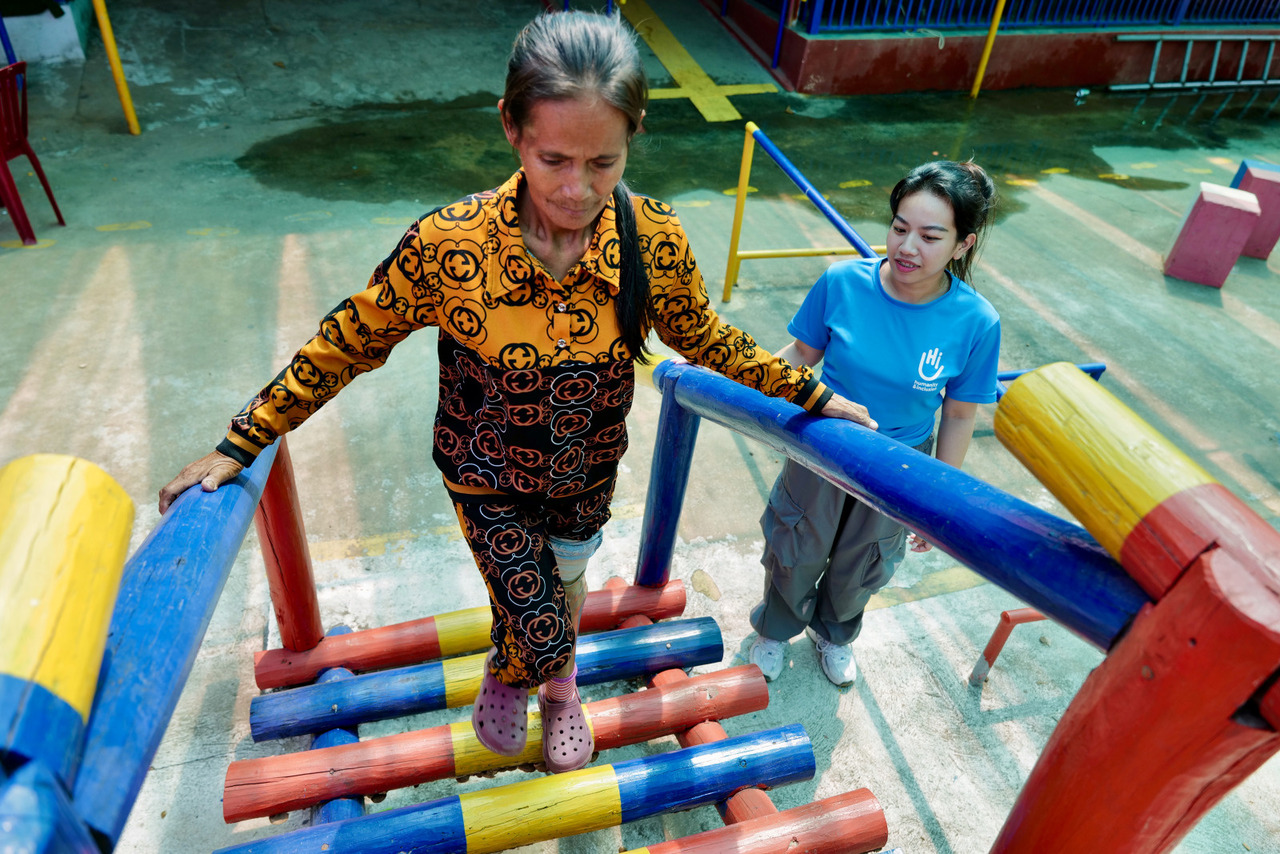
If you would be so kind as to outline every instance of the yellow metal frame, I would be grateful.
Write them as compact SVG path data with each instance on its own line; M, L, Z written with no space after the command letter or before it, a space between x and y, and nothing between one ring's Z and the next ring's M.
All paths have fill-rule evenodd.
M1003 15L1006 0L998 0L996 7L993 12L981 59L970 93L970 98L974 100L978 96L992 50L997 31Z
M140 135L140 128L123 70L116 43L104 0L93 0L93 5L117 91L126 119L130 133L134 135Z
M738 250L739 240L755 146L754 133L759 127L753 122L747 122L745 130L745 137L737 188L734 217L732 226L722 302L730 301L733 287L737 279L741 260L794 257L821 257L837 255L858 255L858 249L849 246L832 248L810 247L787 249ZM872 246L873 251L884 252L884 246Z

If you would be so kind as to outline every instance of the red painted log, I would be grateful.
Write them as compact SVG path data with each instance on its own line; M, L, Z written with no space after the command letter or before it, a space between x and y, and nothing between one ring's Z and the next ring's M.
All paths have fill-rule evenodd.
M768 854L784 851L799 854L861 854L881 849L888 841L887 823L879 802L868 789L860 789L770 815L639 849L647 854Z
M456 775L454 737L475 742L468 724L460 724L366 740L359 743L298 753L233 762L227 771L223 802L227 823L297 809L339 797L374 794ZM733 716L763 709L768 705L768 688L757 668L751 665L706 674L674 684L589 703L585 707L600 751L671 735L706 720ZM511 766L512 759L492 754L491 770ZM471 756L479 746L458 744Z
M1158 604L1145 606L1103 665L1092 672L1055 729L993 848L993 852L1049 854L1086 851L1166 852L1172 848L1221 797L1280 750L1280 734L1265 724L1253 699L1280 666L1280 595L1273 568L1257 564L1246 566L1224 547L1201 554Z
M1033 608L1023 608L1003 611L1000 616L999 622L983 652L973 669L969 678L970 685L976 686L985 681L991 669L1016 625L1047 619L1041 612Z
M298 652L287 649L275 649L255 654L255 681L261 690L304 684L313 680L324 668L343 667L358 672L410 665L440 658L441 648L435 617L421 619L324 639L314 649ZM684 610L686 598L683 582L673 581L659 589L625 585L589 592L584 607L581 626L583 633L615 629L627 618L636 614L647 614L659 619L679 616Z
M271 597L283 646L291 651L304 651L315 647L325 637L291 461L285 438L281 436L275 460L265 485L254 519L263 554Z

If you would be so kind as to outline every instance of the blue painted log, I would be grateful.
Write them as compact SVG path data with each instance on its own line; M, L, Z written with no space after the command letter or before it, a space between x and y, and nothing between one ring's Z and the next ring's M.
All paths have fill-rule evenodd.
M357 818L364 815L364 796L351 796L326 801L313 808L313 824L321 824ZM311 750L358 743L359 739L358 729L354 727L339 727L319 734L313 739ZM318 675L317 683L325 683L335 682L354 677L354 673L346 668L337 667L325 669ZM349 626L339 625L326 632L326 638L353 633Z
M422 712L470 704L478 687L484 655L442 661L360 675L333 684L314 685L253 697L250 713L251 734L255 741L299 735ZM672 668L686 668L723 660L723 640L714 618L703 617L582 636L577 643L578 683L584 685L638 677ZM446 680L446 673L458 673L459 663L470 661L463 665L476 678L469 694L459 691L457 676Z
M690 471L700 420L698 416L681 406L669 395L663 395L657 434L651 464L648 493L642 527L635 584L640 586L659 587L666 583Z
M39 761L24 763L8 780L0 775L0 852L7 854L101 854L91 833L82 823L57 777Z
M222 849L214 854L345 854L483 854L566 835L591 831L667 812L686 810L723 800L743 787L760 785L771 787L811 779L816 769L812 746L801 725L793 725L670 752L469 793L388 811L345 822L304 829L283 835Z
M75 785L73 802L86 823L111 848L117 842L182 691L228 575L248 529L275 456L275 445L262 452L252 466L214 492L205 494L197 484L180 496L125 567L110 628L93 709L89 720L81 769Z
M1101 649L1108 649L1149 597L1083 528L1039 509L946 464L851 422L811 416L792 403L770 398L708 370L668 361L656 366L655 385L693 413L737 431L792 458L919 534L970 568Z

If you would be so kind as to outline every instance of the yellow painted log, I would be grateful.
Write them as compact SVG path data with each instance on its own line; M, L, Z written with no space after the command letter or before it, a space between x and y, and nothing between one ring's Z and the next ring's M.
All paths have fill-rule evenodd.
M536 839L559 838L620 824L622 813L621 795L612 765L596 768L588 768L569 774L553 775L504 787L497 787L463 794L460 798L468 852L497 852L520 846L530 841L532 825L538 827ZM565 809L565 804L572 804L572 809Z
M471 652L486 645L489 641L492 624L492 611L487 607L477 607L435 616L435 625L441 657Z
M0 673L38 684L69 704L87 721L93 698L109 625L127 553L134 508L126 492L108 475L94 464L70 456L32 455L11 462L0 471L0 610L4 617L4 630L0 634Z
M999 403L994 419L996 436L1067 508L1110 554L1119 559L1125 540L1142 519L1171 496L1192 487L1215 483L1215 479L1098 383L1070 363L1050 364L1017 378Z

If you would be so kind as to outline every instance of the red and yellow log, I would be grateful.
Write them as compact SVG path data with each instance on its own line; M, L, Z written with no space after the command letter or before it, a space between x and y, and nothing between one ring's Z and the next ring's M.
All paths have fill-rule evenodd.
M1280 534L1114 397L1071 365L1059 364L1036 370L1016 380L996 410L996 433L1157 602L1143 607L1102 665L1089 676L1054 732L992 850L1044 854L1090 850L1169 851L1220 798L1280 749L1277 674L1280 670Z
M255 655L255 681L261 690L306 684L327 668L342 667L358 672L404 666L484 649L490 645L491 613L487 607L478 607L324 639L311 649L300 651L276 648ZM682 581L673 581L660 588L629 586L589 592L584 606L580 630L585 633L615 629L628 617L638 614L649 615L655 620L679 616L684 611L686 596Z
M530 715L527 750L519 757L502 757L481 747L469 722L366 740L358 743L291 754L233 762L227 771L223 802L227 823L292 810L340 797L375 794L438 779L474 774L541 760L541 722L535 710ZM762 710L768 703L768 688L757 668L749 665L684 679L674 686L651 689L584 705L599 751L664 737L704 721Z
M693 835L633 850L627 854L771 854L782 851L809 854L861 854L882 849L888 839L887 823L879 802L868 789L860 789L783 811Z

